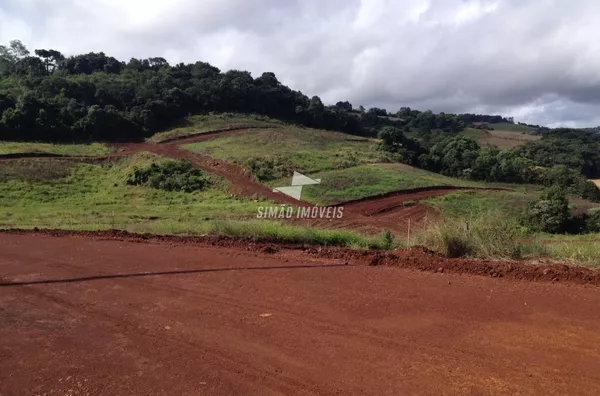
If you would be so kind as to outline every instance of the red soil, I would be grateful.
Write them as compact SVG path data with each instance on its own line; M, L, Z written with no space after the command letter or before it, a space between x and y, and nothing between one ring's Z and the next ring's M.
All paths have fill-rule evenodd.
M62 238L40 233L0 233L0 395L467 395L600 395L600 328L598 287L572 285L582 281L600 285L598 272L580 269L534 267L518 263L499 263L444 259L416 250L384 254L333 249L252 244L230 239L208 238L141 237L123 233L84 233L54 232ZM485 277L413 271L393 266L452 272L456 270L489 271ZM553 277L570 285L491 279L501 272L505 278L546 279Z

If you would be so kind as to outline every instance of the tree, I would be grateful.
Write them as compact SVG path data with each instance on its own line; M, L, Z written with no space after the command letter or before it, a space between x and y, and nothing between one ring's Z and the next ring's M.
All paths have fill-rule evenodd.
M44 64L47 74L52 74L57 67L58 63L64 60L64 56L58 51L52 49L48 50L42 49L36 49L35 54L39 57L43 59Z
M0 45L0 75L9 73L13 73L18 62L23 58L29 55L29 52L25 45L22 44L20 40L11 40L8 47Z
M341 110L348 112L352 112L353 108L350 102L347 101L343 102L340 101L336 103L335 107Z

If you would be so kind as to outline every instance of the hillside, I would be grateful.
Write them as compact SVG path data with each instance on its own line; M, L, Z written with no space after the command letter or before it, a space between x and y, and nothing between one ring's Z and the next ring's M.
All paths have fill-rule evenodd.
M521 246L521 238L516 234L520 213L526 202L540 197L540 186L479 182L465 178L454 178L401 163L397 152L386 150L385 139L364 138L331 131L307 128L260 117L236 114L217 114L208 116L192 116L144 143L110 144L110 151L103 145L91 145L89 153L81 150L88 145L49 145L59 158L31 158L29 143L7 143L12 149L21 148L23 159L16 152L12 157L0 159L0 198L5 205L0 208L0 228L51 228L85 230L122 229L136 232L231 235L241 237L296 242L333 244L354 247L388 248L399 245L408 231L414 240L438 251L439 246L420 236L432 227L443 226L445 217L453 221L473 221L494 211L493 217L506 222L503 246L490 250L485 239L467 235L468 240L480 241L471 254L481 257L504 257L509 251L504 247ZM341 219L256 219L262 208L282 204L296 206L339 205L346 209ZM310 177L322 179L321 184L303 187L302 203L280 193L272 192L272 188L289 185L293 171L305 172ZM585 239L573 239L567 247L543 249L544 254L590 263L597 250L575 250ZM596 205L572 196L573 209L582 214ZM518 250L528 257L542 254L537 245L522 245Z

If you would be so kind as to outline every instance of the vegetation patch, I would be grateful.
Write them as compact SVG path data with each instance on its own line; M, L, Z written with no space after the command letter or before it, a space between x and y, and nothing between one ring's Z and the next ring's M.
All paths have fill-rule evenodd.
M111 151L107 146L101 143L79 144L56 144L46 143L24 142L6 142L0 141L0 155L15 154L50 154L66 156L99 156L107 154Z
M190 192L202 190L211 184L212 180L200 170L193 167L189 161L183 160L171 160L158 164L154 163L147 167L134 169L126 183L130 185L147 186L168 191L179 191Z
M483 212L477 215L463 218L447 219L428 228L418 234L415 239L416 243L448 257L501 258L512 259L520 259L533 250L531 245L525 245L519 232L518 224L512 219L505 218L501 212L492 210L487 212Z
M0 163L0 183L5 183L10 181L40 183L50 183L66 177L70 175L71 169L73 163L69 161L26 160L17 160L3 163Z

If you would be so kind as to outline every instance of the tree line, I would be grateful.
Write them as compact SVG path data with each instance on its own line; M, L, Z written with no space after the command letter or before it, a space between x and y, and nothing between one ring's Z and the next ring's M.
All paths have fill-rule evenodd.
M379 136L382 140L381 147L391 153L394 160L452 177L492 182L535 184L550 186L560 186L569 192L594 201L600 202L600 190L587 178L600 178L600 134L593 131L575 130L564 128L553 130L549 134L544 134L539 142L530 142L510 150L501 151L493 148L482 148L470 137L448 133L437 133L422 135L417 139L407 137L400 129L388 126L382 129Z
M36 49L33 55L19 40L12 40L8 46L0 46L0 140L41 141L122 141L141 139L166 128L185 115L212 112L235 112L260 114L310 127L342 131L351 134L375 137L383 126L394 126L429 131L438 129L449 132L458 132L475 120L490 122L509 121L501 116L438 114L427 111L423 112L404 107L394 114L378 108L365 109L361 106L356 110L348 101L326 106L318 96L309 97L280 83L274 73L266 72L254 79L248 71L232 70L224 72L205 62L171 65L163 58L131 59L127 62L120 61L101 52L84 54L67 57L54 49Z

